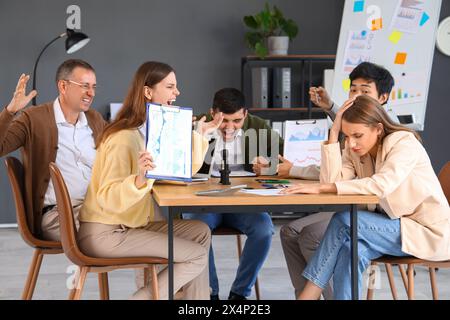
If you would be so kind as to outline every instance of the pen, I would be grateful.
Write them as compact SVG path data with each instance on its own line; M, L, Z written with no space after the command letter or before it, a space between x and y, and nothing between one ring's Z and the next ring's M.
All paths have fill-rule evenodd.
M256 181L263 183L273 183L271 184L275 183L279 183L278 184L282 183L288 184L291 182L288 180L280 180L282 179L278 180L274 179L273 180L269 179L256 179Z
M279 188L286 188L290 187L288 185L280 184L262 184L262 187L270 188L274 189Z

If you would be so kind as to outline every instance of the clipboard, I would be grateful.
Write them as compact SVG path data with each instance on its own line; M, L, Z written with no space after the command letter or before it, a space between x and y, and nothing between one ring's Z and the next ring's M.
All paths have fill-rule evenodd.
M161 180L168 180L188 182L192 182L192 121L193 109L189 107L184 107L151 103L146 103L146 130L145 149L150 152L156 165L155 170L147 171L145 176L150 179Z
M321 157L320 146L322 142L328 139L328 133L329 125L327 119L309 119L307 120L285 121L285 130L284 157L288 160L292 162L294 166L307 167L305 166L315 165L320 166Z

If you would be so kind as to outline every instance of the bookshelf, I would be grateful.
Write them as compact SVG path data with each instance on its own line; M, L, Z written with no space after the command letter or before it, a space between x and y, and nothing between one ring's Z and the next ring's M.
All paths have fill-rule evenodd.
M323 71L326 69L334 69L335 55L286 55L284 56L268 56L263 59L256 56L246 56L241 58L241 89L246 98L249 112L256 115L269 120L272 122L277 121L295 120L317 118L325 118L326 114L321 109L314 106L309 99L308 91L311 86L323 85ZM256 108L253 104L254 98L252 92L253 81L252 76L252 68L262 68L263 67L273 71L276 68L290 68L290 103L289 107L280 108L279 106L273 104L273 99L270 98L273 93L272 75L270 71L267 80L268 108Z

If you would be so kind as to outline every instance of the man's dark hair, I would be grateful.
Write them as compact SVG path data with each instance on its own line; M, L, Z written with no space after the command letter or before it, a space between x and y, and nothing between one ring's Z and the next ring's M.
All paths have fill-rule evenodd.
M356 67L350 74L349 76L351 83L355 80L359 78L374 82L378 92L378 95L388 94L388 100L392 89L394 85L394 79L389 71L383 67L373 63L367 62L363 62Z
M75 68L79 67L84 69L89 70L95 73L94 69L90 64L85 61L78 59L70 59L65 61L58 67L55 79L57 84L59 80L67 80Z
M225 114L231 114L235 113L244 108L245 110L245 98L243 94L240 90L233 88L223 88L215 93L213 101L213 110L221 112Z

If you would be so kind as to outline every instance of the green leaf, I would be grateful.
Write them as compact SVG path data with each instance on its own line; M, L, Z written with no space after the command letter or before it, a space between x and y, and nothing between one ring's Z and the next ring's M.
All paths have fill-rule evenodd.
M260 16L261 20L261 25L263 33L264 32L270 32L271 28L271 20L270 12L267 12L263 11Z
M258 32L247 32L245 35L245 39L250 49L255 50L257 44L263 42L263 36Z
M268 54L268 50L266 46L261 43L257 43L255 48L255 52L260 58L264 58Z
M277 8L279 7L274 6L273 16L274 18L275 19L279 21L283 21L284 19L283 13Z
M259 25L256 19L252 16L244 16L243 20L246 26L250 28L255 29L259 28Z
M296 24L293 20L289 19L290 20L285 21L281 27L283 31L290 39L291 40L297 36L298 32L298 28Z

